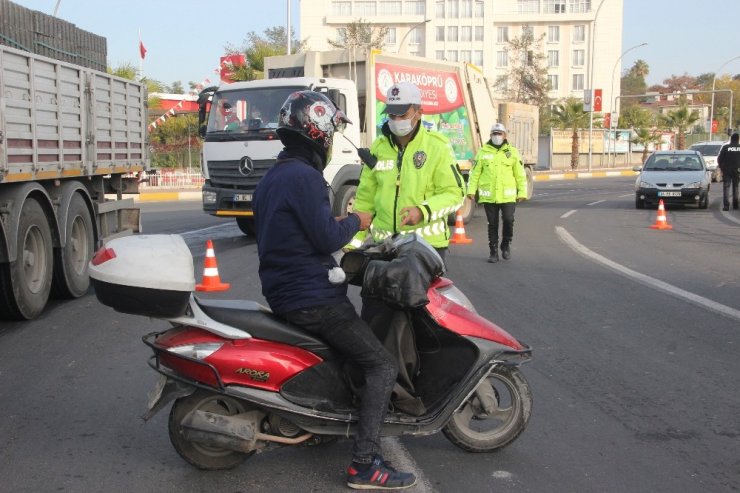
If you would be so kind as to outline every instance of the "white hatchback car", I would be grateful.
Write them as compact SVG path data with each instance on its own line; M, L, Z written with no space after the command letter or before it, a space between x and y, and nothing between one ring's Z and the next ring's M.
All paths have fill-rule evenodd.
M711 171L711 180L714 182L721 182L721 170L718 167L717 158L722 146L727 142L723 141L703 141L691 145L689 149L698 151L704 158L705 163L708 170Z

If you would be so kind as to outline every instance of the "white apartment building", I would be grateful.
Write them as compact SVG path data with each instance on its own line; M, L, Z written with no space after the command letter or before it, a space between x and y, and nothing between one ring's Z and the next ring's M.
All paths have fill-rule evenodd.
M551 98L558 99L573 96L581 98L589 87L603 89L602 112L610 112L613 101L612 89L617 95L621 71L623 0L300 0L300 36L311 50L331 50L328 39L339 39L346 25L358 20L389 27L385 51L455 61L464 61L480 66L491 83L500 75L506 74L509 68L507 41L520 36L525 29L531 29L536 39L545 36L541 45L548 69L548 77L552 85Z

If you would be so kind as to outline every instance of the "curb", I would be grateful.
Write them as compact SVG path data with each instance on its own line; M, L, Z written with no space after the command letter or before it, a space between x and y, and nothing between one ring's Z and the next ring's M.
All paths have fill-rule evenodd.
M589 172L580 172L536 171L532 178L536 182L566 180L629 176L635 176L640 173L630 170L595 171ZM185 191L177 191L171 190L158 192L146 190L140 191L139 195L133 195L134 202L153 202L176 201L202 201L202 195L199 189ZM106 195L107 198L115 199L115 195Z
M133 198L134 202L153 202L176 201L202 201L202 194L200 190L196 191L180 191L154 192L144 191L137 194L125 195L125 198ZM116 194L106 194L106 198L112 199L116 199Z
M615 170L613 171L578 172L551 173L535 174L533 177L535 181L564 180L573 179L603 178L606 177L635 176L640 173L630 170Z

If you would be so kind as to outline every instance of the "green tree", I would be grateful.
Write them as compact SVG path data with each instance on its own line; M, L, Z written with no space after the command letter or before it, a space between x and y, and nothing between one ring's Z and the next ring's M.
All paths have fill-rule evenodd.
M639 59L634 62L632 66L629 70L628 75L638 78L645 79L650 72L648 64L643 59Z
M555 106L552 111L553 117L553 122L562 130L573 129L571 152L571 168L575 170L578 166L579 156L579 129L590 125L590 118L589 113L583 111L583 101L577 98L569 97Z
M690 128L699 120L699 116L697 110L690 110L686 101L685 98L682 98L678 108L675 110L669 111L668 114L663 117L663 123L677 133L677 149L681 150L685 148L685 136L686 130Z
M194 163L194 167L198 167L201 143L197 136L198 123L196 114L180 114L160 122L150 133L150 143L153 149L152 161L155 167L187 167L191 158Z
M286 28L281 26L265 29L262 35L252 31L247 34L241 48L237 48L232 45L227 45L225 49L228 54L244 54L247 62L242 65L226 65L231 73L231 81L242 81L260 79L264 78L264 58L272 56L285 55L287 51L287 41ZM304 49L305 43L295 39L291 29L291 52L298 52Z
M629 106L631 107L624 108L622 113L619 117L619 128L631 128L652 127L655 123L655 117L654 113L647 109L637 106Z
M112 75L130 80L136 80L138 75L138 70L133 64L129 63L125 63L115 67L108 67L106 72Z
M624 96L639 95L647 93L647 86L645 78L649 73L649 65L641 59L634 62L631 68L624 73L620 80L620 84L619 95ZM621 100L621 111L624 112L629 108L639 105L641 98L625 98Z
M385 38L390 28L385 25L374 25L360 18L358 20L348 24L341 33L340 39L331 39L327 38L327 42L333 47L339 49L382 49L385 45Z
M184 94L185 92L184 88L181 81L175 81L169 86L168 91L173 94Z
M648 151L650 144L657 145L662 141L662 136L657 130L649 128L638 128L635 130L636 136L629 141L633 144L643 146L642 157L641 162L644 164L648 156L649 151Z
M507 74L498 77L495 82L495 86L498 91L504 93L509 101L545 106L548 102L549 83L547 77L547 69L543 52L542 45L545 34L535 40L532 30L525 30L521 37L511 39L508 43L508 59L510 68Z

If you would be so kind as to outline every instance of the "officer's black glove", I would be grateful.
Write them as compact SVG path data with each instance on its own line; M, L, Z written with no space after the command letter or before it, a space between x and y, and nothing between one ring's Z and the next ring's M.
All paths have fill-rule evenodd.
M358 154L362 162L366 165L372 170L377 163L377 159L374 155L373 156L368 148L358 148Z

